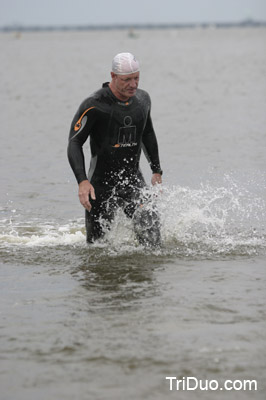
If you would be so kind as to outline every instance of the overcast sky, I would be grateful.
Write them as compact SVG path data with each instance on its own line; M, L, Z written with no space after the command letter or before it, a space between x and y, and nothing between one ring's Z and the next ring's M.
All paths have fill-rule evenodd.
M0 26L19 24L28 26L29 25L84 25L145 23L174 23L197 22L232 22L244 20L249 18L266 21L266 0L129 0L131 1L123 0L0 0Z

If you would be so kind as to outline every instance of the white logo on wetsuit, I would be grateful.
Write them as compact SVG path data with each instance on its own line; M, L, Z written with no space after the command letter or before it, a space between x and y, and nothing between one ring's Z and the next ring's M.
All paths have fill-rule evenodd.
M130 147L137 146L136 137L136 126L132 124L132 117L127 115L124 119L124 126L119 128L118 141L118 143L113 147Z

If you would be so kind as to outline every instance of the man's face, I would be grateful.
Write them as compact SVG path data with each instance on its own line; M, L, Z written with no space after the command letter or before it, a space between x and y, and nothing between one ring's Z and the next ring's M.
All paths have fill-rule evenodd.
M113 82L114 82L115 89L121 100L126 100L131 97L135 95L138 87L139 79L139 72L138 72L126 75L119 75L112 73Z

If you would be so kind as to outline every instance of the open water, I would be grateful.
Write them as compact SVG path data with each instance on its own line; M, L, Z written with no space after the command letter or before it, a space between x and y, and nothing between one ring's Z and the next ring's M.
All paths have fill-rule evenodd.
M0 69L1 75L0 107L1 111L0 280L0 400L100 400L126 399L130 400L199 399L264 399L266 387L266 287L266 231L266 28L233 29L139 30L132 36L125 31L51 32L0 35L1 57ZM107 81L113 56L120 51L131 51L142 61L140 88L148 90L152 99L152 115L159 142L164 181L162 191L151 190L161 216L163 244L161 250L146 250L136 243L130 221L119 211L112 229L101 243L88 247L85 242L83 210L78 201L76 183L67 161L66 150L69 125L80 102ZM222 387L225 380L237 380L237 389L244 380L257 380L257 390L191 390L170 388L168 376L185 381L186 377L217 382ZM144 158L141 166L148 183L151 174Z

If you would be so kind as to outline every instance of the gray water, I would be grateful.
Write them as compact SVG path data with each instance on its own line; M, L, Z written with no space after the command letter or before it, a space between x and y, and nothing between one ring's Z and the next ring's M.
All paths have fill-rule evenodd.
M266 166L266 29L248 29L209 29L138 31L133 39L125 31L6 34L0 34L1 56L1 185L0 252L1 256L0 329L0 400L63 399L92 400L119 399L265 399L266 338L265 286ZM132 51L142 62L140 86L150 93L152 100L152 115L159 142L164 181L162 191L150 188L161 217L163 242L160 250L147 250L138 245L129 220L119 211L111 230L102 242L89 247L85 243L83 210L78 201L76 183L66 159L66 146L70 122L80 102L109 78L110 61L119 51ZM218 381L221 386L225 380L257 380L257 391L231 390L170 390L168 376ZM147 162L143 158L142 167L147 183L151 179Z

